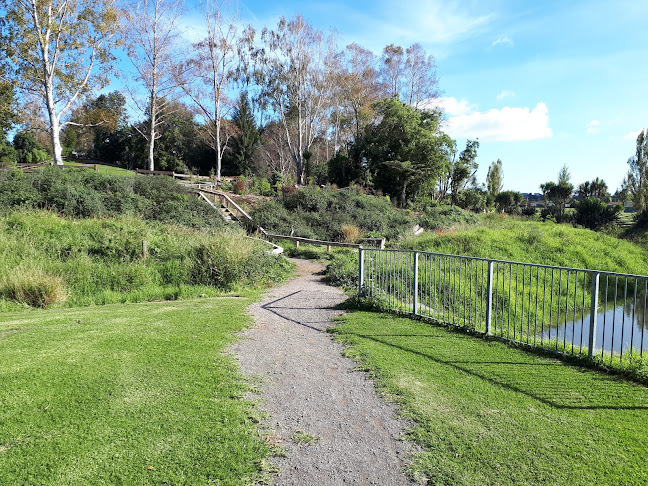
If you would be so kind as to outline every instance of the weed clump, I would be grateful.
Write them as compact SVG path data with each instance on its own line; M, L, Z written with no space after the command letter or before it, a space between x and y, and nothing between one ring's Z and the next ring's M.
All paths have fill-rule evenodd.
M67 294L64 282L61 277L49 274L39 269L17 267L11 271L0 280L0 296L30 307L45 308L55 305L62 304L67 298Z

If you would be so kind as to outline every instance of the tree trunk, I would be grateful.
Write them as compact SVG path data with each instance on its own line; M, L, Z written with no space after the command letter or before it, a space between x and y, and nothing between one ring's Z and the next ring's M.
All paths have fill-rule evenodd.
M62 153L62 149L60 141L60 126L58 117L56 113L53 91L53 84L50 77L47 82L46 89L46 102L48 115L50 122L50 136L52 144L53 154L53 158L56 165L61 166L63 165Z
M156 118L157 112L156 114L155 94L151 91L149 108L150 116L149 138L148 157L148 163L149 169L147 170L153 171L155 166L154 165L154 154L155 130Z

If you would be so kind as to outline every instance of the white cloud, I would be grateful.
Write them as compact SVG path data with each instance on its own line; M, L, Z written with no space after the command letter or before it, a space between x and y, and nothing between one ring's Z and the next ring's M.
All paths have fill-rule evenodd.
M465 115L471 113L475 107L475 105L470 105L467 100L463 99L459 100L453 97L435 99L422 102L421 109L431 109L438 108L442 109L445 114L449 116L456 116Z
M636 140L640 132L642 132L642 129L638 129L640 130L630 132L623 137L623 139L627 139Z
M601 123L597 120L593 120L588 123L587 129L587 133L594 134L598 133L600 131L600 127Z
M519 141L551 138L553 134L549 124L548 108L544 102L540 102L532 110L528 107L505 107L501 109L492 109L485 112L471 111L460 114L454 114L449 111L445 112L449 115L446 124L445 131L454 138L478 138L482 141ZM442 101L442 106L449 102L449 106L470 107L465 100L457 103L455 99L450 99L454 101Z
M513 46L514 42L511 38L507 36L502 36L504 37L500 37L494 41L492 43L490 46L491 48L495 47L499 45L506 45Z
M516 92L509 90L502 90L497 96L497 100L500 101L508 97L514 97L516 96Z

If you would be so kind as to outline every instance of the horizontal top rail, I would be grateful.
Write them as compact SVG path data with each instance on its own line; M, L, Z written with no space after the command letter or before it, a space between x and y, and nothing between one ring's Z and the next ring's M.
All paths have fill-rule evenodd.
M267 233L267 237L281 239L315 245L326 246L338 247L357 248L361 248L361 245L352 243L335 242L322 240L312 239L300 237L279 235Z
M559 270L575 271L593 273L598 273L602 275L611 275L621 277L636 278L648 280L648 276L644 275L628 274L596 269L586 269L571 267L564 267L524 262L502 260L480 257L476 257L464 255L448 254L417 250L389 249L367 248L363 248L364 251L411 253L457 258L462 258L479 261L498 263L530 266L538 268L543 268Z

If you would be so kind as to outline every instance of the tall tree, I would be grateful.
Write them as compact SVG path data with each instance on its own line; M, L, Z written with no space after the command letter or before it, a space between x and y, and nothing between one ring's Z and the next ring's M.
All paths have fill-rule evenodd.
M306 172L304 153L308 152L316 137L325 130L324 126L328 123L328 105L331 99L332 87L328 77L326 60L332 54L331 39L327 39L300 15L291 20L281 18L275 31L264 29L261 36L262 46L254 50L253 57L257 67L256 80L261 88L261 97L267 101L279 119L284 129L287 146L295 166L298 182L303 185L306 181Z
M354 43L346 46L347 66L341 80L341 84L344 103L350 110L354 128L354 137L357 138L366 124L370 122L375 113L373 105L387 96L386 86L379 81L375 55L370 51Z
M223 156L232 133L227 129L231 124L222 122L232 108L232 104L227 97L227 92L236 75L239 57L237 47L240 44L236 27L237 11L230 11L225 1L201 0L201 8L205 21L206 37L193 46L193 55L183 76L183 89L191 98L198 109L200 114L206 121L205 125L209 143L216 155L215 170L216 179L220 180Z
M558 174L558 179L557 183L551 181L541 184L540 187L543 193L544 200L548 203L551 203L559 216L563 215L567 204L571 200L574 187L569 181L571 177L567 165L563 165Z
M382 66L380 73L383 80L388 87L390 97L399 97L402 88L404 67L404 52L402 47L391 44L383 48L382 61Z
M577 192L579 197L584 199L585 198L593 197L598 199L604 202L608 202L612 199L608 191L608 187L605 181L597 177L597 178L591 181L587 181L582 183L578 186Z
M406 59L404 65L404 100L409 104L415 107L420 107L422 103L438 97L438 79L436 75L436 62L433 55L428 55L420 44L416 43L406 49Z
M240 173L244 174L252 169L255 154L257 150L261 138L248 98L247 93L243 92L240 96L239 102L232 120L237 129L237 133L232 139L231 147L232 158Z
M497 161L492 163L489 167L486 180L487 182L487 189L490 195L494 197L502 191L503 185L503 175L502 162L499 158Z
M48 127L55 163L63 165L60 131L70 122L65 119L77 101L94 89L103 87L107 82L107 71L112 65L111 49L114 45L117 23L117 13L112 0L0 0L0 8L6 12L2 26L2 45L8 60L9 75L16 80L20 92L34 95L40 100L47 113Z
M367 169L374 181L376 187L393 196L404 206L409 199L426 186L429 181L436 180L443 166L445 158L444 145L445 138L439 130L439 113L420 111L393 98L378 103L376 107L379 121L367 125L362 135L354 144L354 152L360 161L366 160Z
M123 36L128 55L136 71L135 81L143 86L145 95L141 99L137 90L129 90L132 98L139 111L148 118L144 129L134 125L147 141L148 149L148 170L155 170L154 150L155 142L161 135L158 128L172 111L172 107L176 106L174 96L180 83L177 75L180 56L180 44L178 22L182 7L182 0L131 0L122 9L124 20Z
M629 170L622 184L623 190L629 194L633 202L634 207L637 212L641 212L645 211L648 205L648 129L640 132L637 138L635 155L628 159Z

